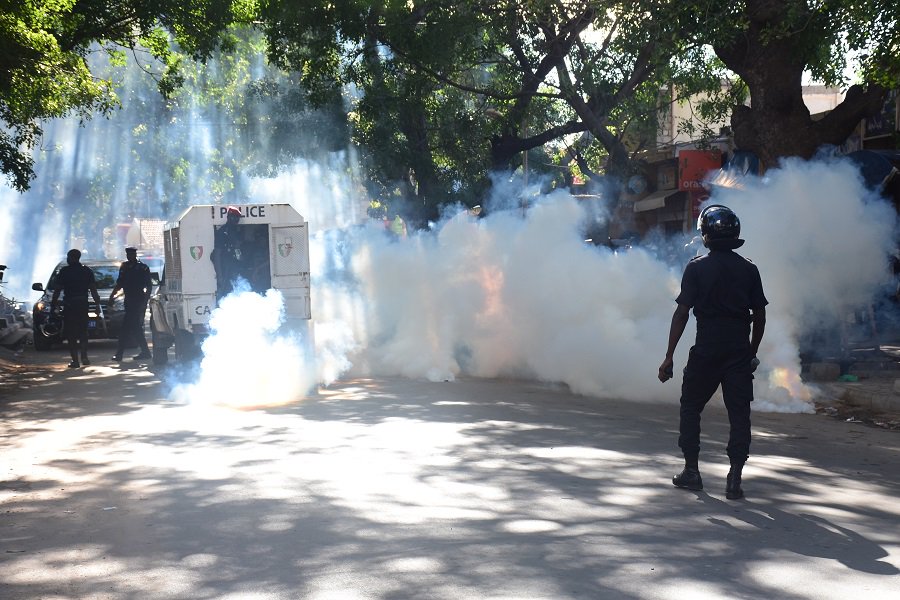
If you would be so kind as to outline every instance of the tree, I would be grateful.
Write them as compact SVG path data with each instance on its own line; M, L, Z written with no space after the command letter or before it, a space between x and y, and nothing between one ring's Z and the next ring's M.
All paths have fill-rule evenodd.
M368 144L374 155L373 175L387 190L390 180L403 180L427 218L437 214L437 204L464 191L482 188L489 169L515 168L530 150L546 149L542 163L567 162L571 158L551 146L586 131L592 134L568 146L589 173L586 156L598 155L589 146L602 146L608 174L627 176L632 156L655 131L660 86L675 81L686 91L705 89L719 94L721 65L696 43L696 17L680 3L532 0L528 2L473 0L465 2L364 2L344 0L324 5L313 1L289 3L270 0L261 3L261 15L269 40L271 59L287 69L298 71L314 98L337 93L337 85L353 85L361 94L353 109L357 140Z
M445 43L424 46L408 35L415 26L416 12L402 3L355 2L347 0L326 5L313 1L289 3L270 1L261 3L261 14L269 42L269 60L285 69L300 74L302 85L315 105L327 105L351 90L346 97L355 140L366 152L364 161L373 194L393 212L401 211L417 227L438 218L441 204L448 202L452 193L457 199L468 197L484 178L483 156L486 150L476 136L460 135L461 130L472 134L491 121L487 116L471 109L471 98L448 87L389 50L383 41L389 37L404 41L402 46L427 62L453 57ZM452 10L440 23L449 29L460 25Z
M570 147L584 172L590 173L583 154L598 143L606 153L605 174L621 180L630 173L633 155L655 141L660 88L675 84L684 95L704 91L714 97L722 93L721 80L724 72L696 39L697 28L704 25L683 2L549 2L511 3L507 10L512 15L506 43L510 51L510 65L520 83L512 111L515 116L528 110L539 93L563 105L557 112L569 118L529 135L521 135L512 127L495 147L495 156L585 130L591 137L581 137L582 143Z
M740 148L755 152L766 166L774 166L782 156L812 157L823 144L838 145L844 141L863 118L874 115L881 109L888 90L900 84L900 3L890 0L834 0L827 2L809 2L801 0L748 0L740 3L720 3L710 8L720 11L719 28L711 30L708 39L719 58L748 85L751 101L750 106L734 106L732 120L735 142ZM863 83L849 87L843 102L821 120L813 121L802 97L802 75L807 70L824 83L837 85L845 83L844 71L848 55L863 53L859 75Z
M34 176L31 152L41 137L43 120L73 115L86 120L95 112L107 113L117 105L117 99L110 80L93 77L86 59L93 52L105 52L119 61L124 60L126 50L136 57L142 55L162 66L158 74L159 89L164 93L170 93L179 83L178 67L183 53L199 59L207 58L212 50L229 41L218 36L229 23L249 19L253 0L59 0L55 2L21 2L17 0L0 0L0 169L17 190L25 190ZM180 53L172 49L171 41L178 45Z

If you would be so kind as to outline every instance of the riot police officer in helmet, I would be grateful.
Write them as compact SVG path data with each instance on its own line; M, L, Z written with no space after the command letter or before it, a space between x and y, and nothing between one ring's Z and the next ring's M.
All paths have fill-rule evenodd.
M750 404L753 399L753 373L760 362L756 357L764 333L766 301L758 268L749 260L733 251L745 243L740 237L740 222L733 210L721 205L710 205L702 210L697 224L708 254L693 258L685 268L675 311L672 317L666 355L659 368L658 377L663 383L672 377L674 352L693 310L697 323L696 341L690 352L684 372L680 405L679 444L685 459L684 469L672 479L676 487L694 490L704 489L699 471L700 419L702 411L720 384L729 417L730 431L727 452L731 467L726 480L726 498L733 499L744 497L741 481L743 467L749 455L750 439Z

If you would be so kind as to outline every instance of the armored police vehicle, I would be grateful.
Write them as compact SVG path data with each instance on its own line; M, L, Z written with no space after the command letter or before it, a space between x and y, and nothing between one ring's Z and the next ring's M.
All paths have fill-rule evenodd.
M189 207L176 219L165 225L163 235L165 267L156 292L150 301L153 359L155 364L165 364L168 359L168 349L174 345L176 359L189 360L197 356L200 342L209 334L209 320L219 301L234 289L248 288L261 294L270 289L279 290L284 298L285 325L310 336L310 282L308 222L289 204L252 204L248 205L198 205ZM224 252L226 236L228 247Z

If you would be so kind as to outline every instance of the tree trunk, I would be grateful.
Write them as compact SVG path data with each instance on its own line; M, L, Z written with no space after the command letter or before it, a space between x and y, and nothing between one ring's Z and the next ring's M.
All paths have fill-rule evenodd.
M781 0L749 0L747 9L749 24L745 33L728 45L719 45L714 48L718 57L749 86L751 105L734 107L731 120L735 143L738 148L754 152L766 168L775 166L780 158L791 156L810 158L825 144L837 145L845 141L862 119L878 112L888 92L879 86L852 87L841 104L823 119L814 122L803 100L802 74L808 62L801 49L805 43L800 34L774 38L767 30L777 23L786 8Z
M407 221L415 228L421 228L429 221L436 221L439 217L439 206L443 198L443 191L436 174L436 169L427 134L427 117L421 104L416 98L410 98L401 120L401 129L406 139L409 163L414 179L414 205L407 216Z

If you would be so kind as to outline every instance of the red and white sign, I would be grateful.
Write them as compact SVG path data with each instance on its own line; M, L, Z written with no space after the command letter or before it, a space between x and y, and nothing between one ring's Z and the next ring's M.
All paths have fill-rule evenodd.
M696 192L704 191L703 182L710 171L722 168L722 153L718 150L681 150L678 158L679 180L679 190L683 191Z

